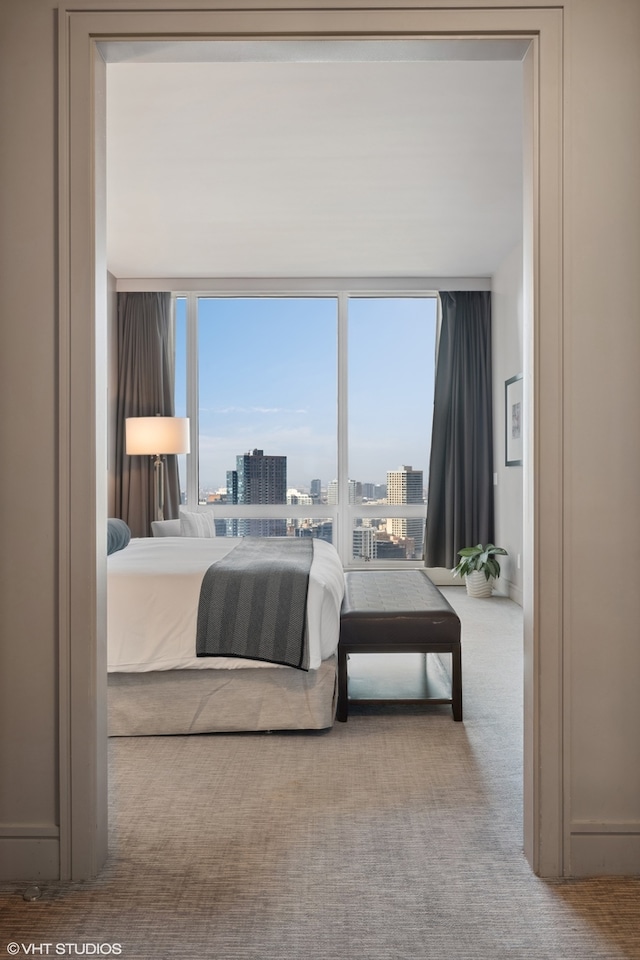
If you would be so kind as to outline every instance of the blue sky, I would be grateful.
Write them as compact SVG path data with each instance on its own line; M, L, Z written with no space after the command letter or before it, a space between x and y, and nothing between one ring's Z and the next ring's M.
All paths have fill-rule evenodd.
M310 480L319 476L324 486L336 477L337 301L333 298L224 298L202 298L199 303L200 489L215 489L226 484L226 470L235 468L235 456L259 447L266 454L287 456L288 485L308 489ZM432 410L436 311L435 300L414 298L352 298L349 311L349 478L365 482L384 483L387 471L406 463L427 472ZM176 414L185 416L184 301L178 303Z

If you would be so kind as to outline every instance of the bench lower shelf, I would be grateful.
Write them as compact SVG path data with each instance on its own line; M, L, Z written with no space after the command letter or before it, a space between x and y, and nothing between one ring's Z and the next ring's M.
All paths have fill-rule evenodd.
M452 679L453 667L453 654L445 651L422 653L350 652L347 656L346 665L347 683L343 685L343 696L339 698L337 720L345 722L351 705L372 705L382 703L440 705L452 705L455 720L462 720L461 694L457 703L454 696ZM344 686L348 691L345 703Z
M425 701L451 704L451 668L447 669L443 661L443 657L450 661L450 655L409 653L401 654L377 654L358 653L348 655L348 686L350 703L357 701L369 702L386 701L406 702Z

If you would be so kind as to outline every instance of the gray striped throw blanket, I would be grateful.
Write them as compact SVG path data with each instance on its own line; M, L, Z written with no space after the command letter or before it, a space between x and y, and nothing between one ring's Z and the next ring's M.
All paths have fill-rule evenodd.
M305 670L310 669L306 625L306 606L313 549L311 540L287 538L244 538L230 553L209 567L204 576L200 592L197 623L196 652L197 657L214 656L238 657L272 662Z

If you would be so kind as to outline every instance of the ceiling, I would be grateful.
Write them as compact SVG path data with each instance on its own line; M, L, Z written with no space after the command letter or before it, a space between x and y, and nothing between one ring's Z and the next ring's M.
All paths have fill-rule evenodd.
M526 45L519 41L410 41L341 41L106 43L100 47L107 62L107 244L109 269L117 278L362 277L489 277L520 238L522 218L522 59Z

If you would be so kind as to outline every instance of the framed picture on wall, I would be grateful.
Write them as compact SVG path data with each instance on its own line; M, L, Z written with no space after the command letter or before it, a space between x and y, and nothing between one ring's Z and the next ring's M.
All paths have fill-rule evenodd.
M523 465L523 376L519 374L505 381L505 466L511 466Z

